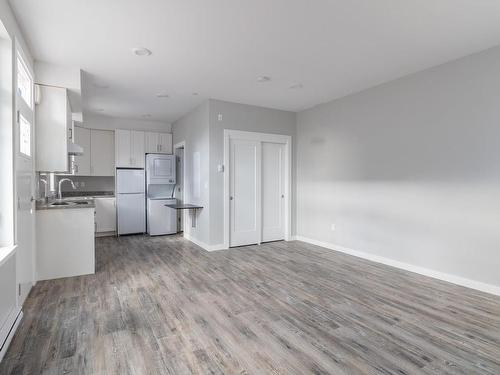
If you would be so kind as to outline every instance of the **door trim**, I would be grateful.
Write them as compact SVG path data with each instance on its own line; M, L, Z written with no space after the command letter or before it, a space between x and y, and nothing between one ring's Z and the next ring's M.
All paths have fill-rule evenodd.
M287 135L274 134L224 129L224 157L223 161L224 169L224 248L227 249L230 247L230 205L229 201L230 197L230 139L251 140L263 142L280 143L285 144L285 185L284 189L285 193L285 211L284 215L285 225L285 241L291 240L291 208L292 162L292 137ZM259 225L261 228L262 224L260 219Z
M186 170L187 166L186 159L186 141L184 140L173 145L172 150L172 154L177 158L175 151L178 149L182 148L184 149L183 158L183 179L182 183L183 189L183 201L185 202L187 197L186 182ZM190 226L187 221L188 215L183 214L183 221L182 225L183 231L183 237L188 238L190 234ZM176 181L177 185L180 182Z

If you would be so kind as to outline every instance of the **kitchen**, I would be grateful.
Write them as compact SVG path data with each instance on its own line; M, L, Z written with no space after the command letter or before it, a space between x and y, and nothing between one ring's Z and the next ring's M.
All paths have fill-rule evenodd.
M37 247L36 264L38 280L44 280L95 273L95 237L112 236L143 233L154 235L175 234L178 230L178 210L164 206L176 202L174 197L176 180L176 158L172 153L172 134L168 131L128 129L113 129L91 128L95 121L86 122L80 114L71 109L79 106L79 91L60 86L58 79L49 83L45 81L35 85L35 95L37 134L36 154L37 196L35 221ZM52 68L52 73L41 77L58 77L61 68L55 69L44 64L45 74ZM147 121L142 121L142 127L149 125Z

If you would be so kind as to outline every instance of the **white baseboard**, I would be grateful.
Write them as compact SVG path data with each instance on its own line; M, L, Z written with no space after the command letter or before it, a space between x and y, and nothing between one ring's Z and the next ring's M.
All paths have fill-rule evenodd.
M361 258L375 262L380 263L402 269L419 274L444 281L495 295L500 296L500 286L485 283L430 269L410 264L384 257L368 253L355 250L331 243L321 241L301 236L294 236L294 239L300 241L315 245Z
M98 238L103 237L116 236L116 231L112 231L108 232L97 232L95 233L95 237Z
M18 314L6 339L1 348L0 353L0 362L1 362L6 353L14 335L23 317L23 313L21 309Z
M184 238L194 243L205 250L210 252L213 251L222 250L227 248L222 244L213 245L209 245L201 241L184 232Z

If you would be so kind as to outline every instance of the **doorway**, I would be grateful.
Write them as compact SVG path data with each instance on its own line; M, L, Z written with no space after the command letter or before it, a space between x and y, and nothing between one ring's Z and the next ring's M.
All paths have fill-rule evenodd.
M242 246L280 240L289 240L290 233L291 163L291 136L229 130L224 130L224 164L227 168L224 186L224 242L226 247Z
M185 142L181 142L174 145L174 154L176 158L176 179L175 194L175 198L180 201L184 201L186 196L185 193L185 183L184 179L185 173L185 165L184 161L185 149ZM185 215L184 210L177 210L177 232L179 233L184 232L185 224Z

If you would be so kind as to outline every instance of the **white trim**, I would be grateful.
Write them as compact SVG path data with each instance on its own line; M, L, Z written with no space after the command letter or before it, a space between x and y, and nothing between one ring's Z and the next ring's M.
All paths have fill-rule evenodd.
M361 258L412 272L440 280L488 293L495 295L500 296L500 286L489 284L434 270L410 264L403 262L380 256L356 250L348 248L338 245L301 236L294 236L295 240L308 243Z
M10 330L9 334L6 338L3 344L2 349L0 352L0 362L1 362L6 353L14 335L23 317L23 312L24 311L20 310L19 311L14 322L13 323L12 327ZM1 347L2 343L0 343Z
M4 264L11 256L15 254L17 246L18 245L11 245L13 246L1 247L0 248L0 266Z
M173 145L173 155L176 155L175 151L180 148L184 149L183 155L183 159L182 163L183 167L183 179L182 183L183 189L183 201L186 201L187 196L186 183L186 154L187 156L186 149L186 141L184 140ZM184 233L188 232L187 231L187 228L189 228L187 219L189 215L185 214L182 215L183 220L182 227Z
M109 236L116 237L117 235L117 231L108 231L106 232L95 232L95 238L106 237L111 237Z
M292 202L291 198L292 180L292 137L288 135L284 135L264 133L224 129L224 156L223 160L224 170L224 241L223 245L226 250L230 247L230 206L229 202L230 182L229 169L230 160L229 139L233 138L245 140L251 140L263 142L269 142L285 144L285 167L286 171L285 178L285 193L286 197L285 208L285 241L291 240L291 220L292 212L291 208Z
M193 237L189 234L185 232L184 233L183 237L187 240L191 241L192 242L198 246L209 252L214 251L222 250L226 249L224 245L224 244L213 245L209 245Z

